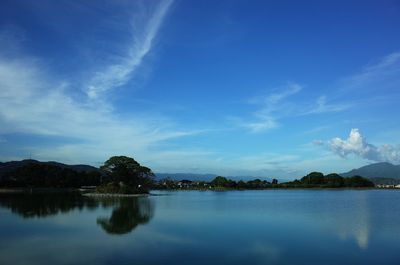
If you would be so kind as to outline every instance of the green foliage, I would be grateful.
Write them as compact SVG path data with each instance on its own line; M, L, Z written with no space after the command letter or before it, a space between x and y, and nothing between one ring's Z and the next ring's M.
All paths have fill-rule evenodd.
M100 183L101 175L99 172L78 172L68 168L64 168L56 165L36 163L29 163L10 172L8 172L1 182L1 186L6 187L48 188L78 188L82 186L88 186L97 185Z
M220 190L243 189L264 189L272 187L271 183L265 180L256 179L254 180L250 180L247 182L241 180L237 182L222 176L218 176L208 183L203 181L198 182L194 181L183 180L179 181L174 181L170 179L164 179L160 181L153 186L154 189L192 189L201 190L205 189Z
M367 179L360 176L354 176L345 179L345 185L348 187L374 187L374 183Z
M245 182L241 180L239 182L238 180L237 187L239 189L246 189L247 186Z
M124 156L114 156L109 158L100 169L104 171L106 175L106 180L104 184L98 187L97 191L104 193L122 193L126 194L131 193L147 193L152 185L154 180L154 175L149 167L142 166L136 161L132 158Z
M228 179L224 177L220 176L218 176L212 180L210 184L214 187L227 187L229 183Z
M170 178L166 178L159 181L158 185L153 185L153 188L158 189L164 189L173 190L178 188L178 187L177 183Z
M251 180L246 183L246 188L249 189L261 189L266 188L270 186L270 183L264 180L262 181L259 179L254 179L256 180Z
M291 182L287 182L280 185L281 187L290 188L341 188L346 187L355 188L374 187L374 184L369 180L360 176L355 176L347 178L344 178L337 174L336 173L332 173L325 176L319 172L313 172L300 179Z
M302 178L301 181L303 184L313 186L324 184L324 176L322 173L318 172L312 172Z
M345 186L345 182L344 178L339 175L335 173L332 173L325 176L324 177L324 182L327 187L334 188L344 187Z

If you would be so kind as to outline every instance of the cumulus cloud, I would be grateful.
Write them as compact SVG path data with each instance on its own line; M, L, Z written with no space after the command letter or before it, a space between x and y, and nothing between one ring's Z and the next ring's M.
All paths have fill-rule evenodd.
M376 146L367 142L358 129L352 129L348 138L347 139L335 138L329 141L329 145L332 151L342 157L345 157L351 154L355 155L368 160L380 162L389 162L397 164L400 163L400 145L395 146L387 144L380 146Z

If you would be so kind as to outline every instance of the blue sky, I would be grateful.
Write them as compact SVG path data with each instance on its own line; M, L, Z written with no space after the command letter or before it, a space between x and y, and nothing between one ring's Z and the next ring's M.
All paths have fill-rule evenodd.
M301 176L309 171L342 172L370 163L385 161L400 165L400 125L399 121L400 79L400 1L185 1L181 0L141 1L15 1L4 1L0 10L0 161L32 157L41 160L55 160L67 163L87 163L97 166L113 155L128 155L158 172L185 172L289 178Z

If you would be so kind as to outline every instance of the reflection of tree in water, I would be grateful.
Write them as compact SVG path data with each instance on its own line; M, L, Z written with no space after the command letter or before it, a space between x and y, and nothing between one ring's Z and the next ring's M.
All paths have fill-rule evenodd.
M109 234L123 234L131 232L134 229L140 224L144 224L150 221L154 214L154 206L150 200L146 197L142 197L138 198L109 198L100 200L103 205L108 205L112 204L116 206L113 210L111 215L109 218L103 217L97 219L97 223Z
M96 204L92 201L86 200L78 193L69 193L67 194L37 194L33 195L29 194L0 194L0 206L9 209L14 213L26 218L43 218L49 216L68 212L74 209L83 209L84 207L91 208L97 208Z
M10 209L12 213L22 216L24 218L43 218L69 212L75 209L95 209L99 207L108 208L113 208L110 218L101 217L97 218L97 222L108 234L122 234L129 233L140 224L148 223L154 215L154 206L151 200L146 197L102 197L98 198L86 197L78 193L68 193L64 194L0 194L0 207Z

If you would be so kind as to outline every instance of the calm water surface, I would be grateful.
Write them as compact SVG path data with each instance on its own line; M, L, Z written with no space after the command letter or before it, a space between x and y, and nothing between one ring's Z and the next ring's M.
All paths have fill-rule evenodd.
M157 192L163 195L143 198L83 198L79 196L53 195L0 195L0 265L38 264L226 264L400 264L400 191L392 190L268 190L262 191L200 192L194 191L170 192Z

